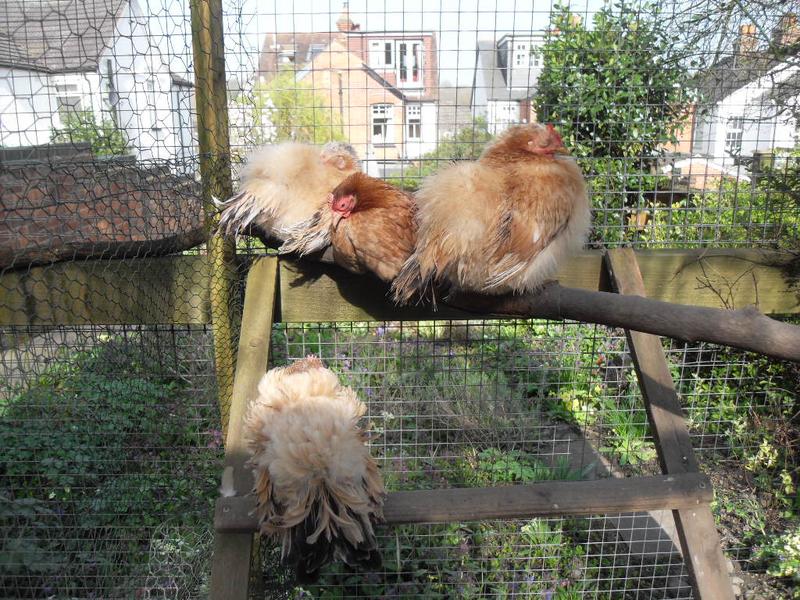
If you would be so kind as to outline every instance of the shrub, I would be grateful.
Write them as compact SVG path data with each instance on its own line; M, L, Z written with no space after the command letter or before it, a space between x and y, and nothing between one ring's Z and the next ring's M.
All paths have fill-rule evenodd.
M96 117L92 111L76 111L69 114L65 119L63 128L59 129L54 128L51 135L51 141L58 143L69 143L86 142L90 143L92 151L96 156L119 156L128 153L126 133L117 127L113 120L107 119L101 119L99 124Z

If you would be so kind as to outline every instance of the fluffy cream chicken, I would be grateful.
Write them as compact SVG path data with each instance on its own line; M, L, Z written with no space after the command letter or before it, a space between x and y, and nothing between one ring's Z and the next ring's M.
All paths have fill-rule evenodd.
M324 202L327 195L347 176L361 169L354 148L347 143L333 142L322 147L294 142L287 142L267 146L250 155L241 173L240 192L218 205L221 210L219 225L219 230L227 235L237 235L253 228L261 235L283 241L286 237L286 231L301 221L311 218Z
M531 124L512 127L486 148L477 161L453 164L426 178L416 196L418 232L415 252L406 263L392 286L397 303L406 303L416 296L424 297L436 285L447 285L454 291L468 291L489 294L533 291L553 275L560 260L583 246L590 226L590 210L584 178L575 161L569 156L560 136L552 125Z
M281 248L282 252L296 252L302 254L321 250L330 243L335 263L355 273L371 272L384 281L391 282L396 276L413 251L415 242L415 204L411 196L384 181L359 172L352 174L340 183L328 196L328 202L311 221L298 225Z
M252 454L250 464L254 471L257 514L261 532L281 541L283 562L294 566L299 582L314 581L322 565L337 558L354 567L379 568L381 561L372 526L382 518L384 489L380 473L366 446L367 430L358 424L366 409L351 388L341 386L335 374L324 366L318 358L310 356L289 366L270 370L259 383L258 396L249 409L246 425L246 432Z

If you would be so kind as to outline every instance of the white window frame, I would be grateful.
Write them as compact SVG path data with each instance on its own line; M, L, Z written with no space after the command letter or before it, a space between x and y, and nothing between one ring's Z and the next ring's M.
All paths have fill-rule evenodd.
M57 111L63 123L68 116L84 111L80 84L67 81L61 81L54 84L56 95L56 101Z
M368 55L370 67L382 69L392 69L394 66L395 49L394 44L391 40L379 39L369 41ZM389 54L389 61L386 60L387 51Z
M393 141L392 128L393 130L393 110L394 106L391 104L380 103L371 105L371 143L374 145L380 145L391 144ZM376 134L376 126L382 128L383 134Z
M422 139L422 104L408 104L406 107L406 125L407 139L416 141ZM416 135L412 135L412 131L416 130Z
M515 42L513 45L514 49L513 56L513 64L514 68L527 68L530 64L530 48L528 43L522 42Z
M539 47L532 47L529 54L530 66L536 68L542 67L542 57L539 51Z
M732 156L739 156L741 152L742 148L744 125L744 116L738 115L734 115L727 118L725 133L725 151Z
M402 39L396 40L394 58L395 56L395 69L399 88L424 88L425 51L424 44L422 39ZM417 80L413 80L414 58L418 58L417 71ZM418 45L418 57L414 52L414 45ZM404 59L410 58L410 64L404 64ZM404 45L407 51L405 54L400 51ZM401 76L405 70L405 79ZM411 53L407 54L410 47Z
M157 93L157 77L155 73L150 73L144 83L145 93L145 99L147 104L145 113L147 118L146 124L153 132L162 129L161 124L158 120Z

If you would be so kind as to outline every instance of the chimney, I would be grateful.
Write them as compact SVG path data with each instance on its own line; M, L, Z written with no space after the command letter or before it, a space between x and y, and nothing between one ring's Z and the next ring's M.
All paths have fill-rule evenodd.
M739 36L736 43L736 54L747 54L754 53L758 47L758 43L756 26L750 23L739 26Z
M773 36L772 41L775 46L782 47L797 44L800 40L800 27L798 23L797 15L793 13L786 13L779 21L773 32Z
M357 30L361 27L355 24L354 24L349 15L349 3L345 1L341 12L336 22L337 30L340 32L348 32Z

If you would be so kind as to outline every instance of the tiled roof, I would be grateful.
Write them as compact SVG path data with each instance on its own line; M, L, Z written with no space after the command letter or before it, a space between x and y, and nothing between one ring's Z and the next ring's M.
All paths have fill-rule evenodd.
M90 71L97 68L100 55L111 46L117 19L129 0L4 0L0 5L0 65L43 70L51 72Z
M326 32L297 32L295 33L271 33L266 36L259 59L259 75L268 81L278 73L281 63L281 58L285 56L289 59L294 68L298 69L312 59L313 49L319 49L327 47L338 34Z

